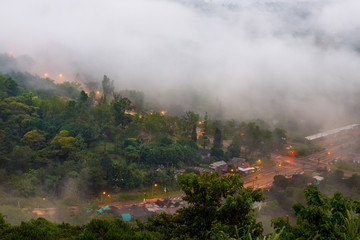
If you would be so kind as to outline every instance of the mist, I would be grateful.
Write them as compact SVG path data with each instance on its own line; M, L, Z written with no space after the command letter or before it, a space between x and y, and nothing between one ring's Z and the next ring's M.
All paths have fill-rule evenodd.
M41 76L45 73L56 81L73 81L77 72L86 77L85 81L101 80L104 73L114 81L117 89L134 89L144 91L148 99L155 99L165 108L189 109L202 113L208 110L213 118L239 118L243 119L262 118L276 124L279 120L294 118L301 122L312 121L324 128L355 122L360 115L357 105L359 97L360 61L360 16L357 12L360 2L354 0L334 1L302 1L268 0L246 1L214 0L131 0L103 2L92 0L69 1L50 1L40 0L28 1L14 0L0 3L3 10L0 19L1 32L0 51L16 57L29 56L27 71ZM59 78L60 72L64 78Z

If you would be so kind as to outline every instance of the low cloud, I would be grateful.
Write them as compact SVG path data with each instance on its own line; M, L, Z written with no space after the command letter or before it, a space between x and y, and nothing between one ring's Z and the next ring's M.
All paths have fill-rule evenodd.
M196 0L131 0L102 2L93 0L64 1L50 1L40 0L28 1L15 0L0 4L3 10L0 20L2 35L0 42L0 51L18 55L30 55L35 62L30 71L40 75L46 72L56 80L59 73L63 73L66 80L73 80L78 73L101 80L104 73L114 80L118 89L131 88L142 90L150 97L156 97L166 107L180 105L184 109L191 109L202 112L213 110L213 116L217 118L264 118L270 122L292 117L302 121L312 120L333 126L356 121L360 113L355 111L358 94L360 74L359 39L360 16L357 12L360 3L354 0L334 1L310 1L260 0L256 1Z

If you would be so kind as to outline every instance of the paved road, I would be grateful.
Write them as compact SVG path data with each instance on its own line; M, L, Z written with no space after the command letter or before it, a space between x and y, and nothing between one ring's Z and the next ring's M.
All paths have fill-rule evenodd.
M334 159L341 159L345 158L348 153L351 152L351 146L354 140L354 135L348 135L346 136L342 136L339 138L331 139L327 139L322 141L316 144L323 146L324 150L313 154L303 158L297 158L285 156L280 156L272 155L272 161L277 164L270 168L264 169L243 178L246 187L269 188L272 184L274 175L287 175L287 176L302 172L313 172L317 169L326 167L330 169Z

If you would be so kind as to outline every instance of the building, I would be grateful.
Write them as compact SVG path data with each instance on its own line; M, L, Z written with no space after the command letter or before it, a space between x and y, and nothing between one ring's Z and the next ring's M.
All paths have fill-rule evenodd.
M241 158L237 158L235 157L231 159L230 164L232 164L236 167L234 168L242 167L240 168L245 168L250 167L250 164L245 160L247 159Z
M209 165L210 168L214 170L222 170L222 171L226 169L227 165L228 164L224 161L217 161L219 162L215 162Z
M360 124L352 124L344 127L334 129L319 133L317 133L317 134L305 137L306 140L311 141L318 140L327 137L333 136L333 137L338 135L339 134L345 133L350 130L357 129L360 127Z

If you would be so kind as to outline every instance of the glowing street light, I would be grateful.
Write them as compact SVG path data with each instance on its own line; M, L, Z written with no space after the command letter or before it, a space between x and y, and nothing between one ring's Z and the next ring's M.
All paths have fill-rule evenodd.
M99 95L100 95L100 91L97 91L96 94Z
M155 189L158 185L159 184L155 183L152 188L152 199L153 197L153 192L155 186Z
M160 112L162 116L164 116L166 112L163 110Z

